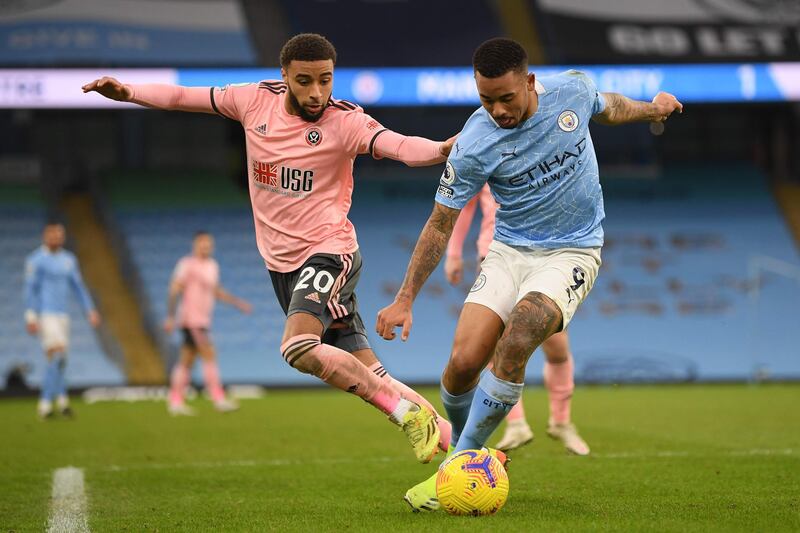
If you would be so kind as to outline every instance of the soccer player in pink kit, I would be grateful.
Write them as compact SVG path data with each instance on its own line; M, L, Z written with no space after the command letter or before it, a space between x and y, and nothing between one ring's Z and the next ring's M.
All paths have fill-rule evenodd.
M201 231L194 234L192 254L181 258L175 267L168 295L168 311L164 326L165 331L171 334L176 324L181 328L184 340L178 361L172 370L168 406L169 414L192 416L194 412L184 401L184 392L190 380L192 366L197 355L201 357L205 385L217 411L226 412L237 410L239 405L226 398L221 382L215 349L209 335L214 305L217 299L235 307L245 314L249 314L253 308L248 302L229 293L219 284L219 265L213 257L214 239L208 232ZM179 296L180 304L177 321L176 309Z
M449 424L438 418L429 403L387 374L370 347L358 309L355 288L362 265L354 228L348 217L353 187L353 161L358 154L392 158L413 166L443 163L453 143L400 135L385 128L356 105L331 97L336 50L324 37L314 34L299 34L288 41L280 52L282 80L216 87L186 87L167 85L126 85L112 78L101 78L83 86L84 92L95 91L109 98L155 108L216 114L241 122L246 138L248 177L258 248L266 263L278 299L287 317L280 353L288 364L301 372L311 374L334 387L357 395L383 412L406 433L419 462L429 462L440 447L446 447L449 437Z
M590 449L571 422L571 399L574 389L574 365L566 330L555 334L544 341L541 346L545 356L544 373L545 385L548 390L550 409L550 416L547 432L552 438L560 440L568 451L577 455L589 455ZM444 269L447 280L453 285L461 283L463 276L463 262L462 255L463 245L478 204L481 206L482 218L477 245L479 264L486 257L494 234L496 203L490 192L489 185L485 185L475 197L462 209L456 222L447 247L447 252ZM534 436L525 416L522 398L506 416L507 423L505 433L497 445L498 449L505 451L513 450L531 442Z

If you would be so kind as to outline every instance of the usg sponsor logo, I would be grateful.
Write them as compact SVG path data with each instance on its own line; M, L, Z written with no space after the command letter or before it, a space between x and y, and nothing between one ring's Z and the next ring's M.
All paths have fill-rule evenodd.
M314 171L294 168L272 163L256 161L254 160L251 165L251 175L254 185L257 187L288 196L299 197L303 197L312 191Z

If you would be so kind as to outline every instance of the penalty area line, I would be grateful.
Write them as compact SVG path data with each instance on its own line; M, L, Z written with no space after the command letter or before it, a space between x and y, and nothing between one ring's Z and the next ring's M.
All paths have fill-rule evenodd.
M52 486L52 497L47 528L47 533L88 533L89 529L86 514L86 498L84 488L84 474L82 469L69 466L54 470Z

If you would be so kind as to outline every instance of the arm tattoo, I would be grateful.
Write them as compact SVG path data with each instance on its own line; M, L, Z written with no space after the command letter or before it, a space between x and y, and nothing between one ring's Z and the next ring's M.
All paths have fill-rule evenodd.
M592 117L597 122L606 125L618 125L632 122L643 121L654 121L658 119L655 106L651 103L633 100L617 93L602 93L606 103L604 111Z
M416 245L402 285L396 297L414 300L429 276L439 263L444 252L456 221L461 210L449 208L436 203L433 211L421 233Z

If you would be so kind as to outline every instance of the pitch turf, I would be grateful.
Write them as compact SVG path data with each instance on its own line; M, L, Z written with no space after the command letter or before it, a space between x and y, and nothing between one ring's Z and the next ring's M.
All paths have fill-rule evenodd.
M0 448L0 531L41 531L45 526L49 511L53 469L71 465L84 469L91 531L487 531L798 531L800 526L800 385L764 386L686 386L579 388L574 399L575 420L594 451L591 458L570 457L543 433L547 402L541 389L526 392L528 414L537 435L532 444L512 454L510 499L500 514L487 518L453 517L442 514L412 514L401 499L406 488L426 477L434 467L416 464L404 438L384 418L356 398L327 390L270 392L263 400L244 401L240 413L217 414L206 401L196 401L200 417L170 419L161 403L76 404L76 420L36 421L33 400L0 400L0 418L4 434Z

